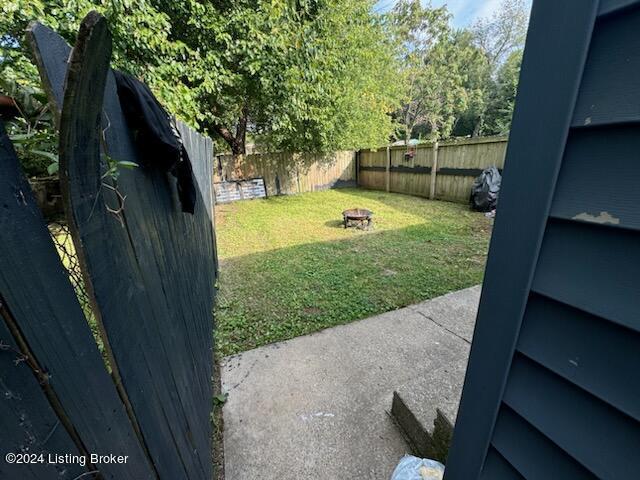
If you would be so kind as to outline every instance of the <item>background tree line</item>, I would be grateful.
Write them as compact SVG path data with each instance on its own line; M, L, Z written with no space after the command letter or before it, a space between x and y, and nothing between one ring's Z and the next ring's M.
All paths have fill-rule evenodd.
M451 27L451 16L446 7L436 8L422 6L420 0L399 0L387 17L400 52L400 71L407 89L401 108L393 114L397 124L396 139L423 138L432 140L456 136L470 136L504 134L509 132L528 22L528 13L523 0L504 0L493 17L481 19L469 28L457 30Z
M146 81L170 112L217 140L220 149L243 155L248 142L257 143L262 149L321 152L343 148L377 147L394 139L425 138L504 133L509 127L528 15L520 0L506 0L499 14L462 31L450 26L451 17L445 8L422 7L418 0L400 0L389 13L377 13L371 0L68 0L5 0L0 8L0 92L13 97L21 114L7 125L31 175L55 165L56 139L52 119L23 35L29 21L37 19L62 34L72 44L81 19L91 10L98 10L108 19L114 42L113 65Z

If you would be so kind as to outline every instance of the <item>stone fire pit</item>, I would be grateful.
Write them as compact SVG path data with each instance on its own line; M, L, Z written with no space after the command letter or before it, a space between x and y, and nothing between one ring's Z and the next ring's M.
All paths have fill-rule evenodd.
M345 229L349 227L354 227L362 229L367 229L371 228L372 224L372 217L373 213L370 210L358 208L349 209L342 212L343 218L343 224Z

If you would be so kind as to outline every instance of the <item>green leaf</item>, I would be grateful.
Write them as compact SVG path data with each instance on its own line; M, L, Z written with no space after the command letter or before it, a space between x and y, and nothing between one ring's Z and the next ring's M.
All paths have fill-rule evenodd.
M129 168L136 168L140 166L136 163L131 161L118 161L117 164L118 167Z
M20 134L10 135L9 137L12 142L21 142L32 138L36 136L37 132L30 132L32 133L24 134Z
M40 150L33 149L32 148L31 153L50 159L53 162L58 162L58 155L53 153Z
M59 172L59 163L57 162L53 162L55 163L51 163L47 168L47 172L49 175L53 175Z
M224 405L226 402L228 398L228 392L226 392L214 396L213 398L215 406L216 405Z

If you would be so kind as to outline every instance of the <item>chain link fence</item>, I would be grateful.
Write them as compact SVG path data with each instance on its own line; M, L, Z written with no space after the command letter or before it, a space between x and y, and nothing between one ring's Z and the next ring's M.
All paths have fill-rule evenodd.
M67 271L70 280L73 286L81 306L88 320L93 316L88 294L86 290L78 257L76 253L68 225L60 222L54 222L49 224L49 229L53 240L63 265Z
M71 283L74 289L80 305L83 311L108 370L111 371L108 359L105 353L104 343L93 311L89 295L86 289L78 256L75 249L70 230L67 224L59 221L49 222L48 226L53 241L59 255L62 263L68 274Z

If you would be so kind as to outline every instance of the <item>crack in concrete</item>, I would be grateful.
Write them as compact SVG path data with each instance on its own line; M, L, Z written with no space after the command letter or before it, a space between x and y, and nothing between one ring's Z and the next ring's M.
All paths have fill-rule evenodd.
M451 330L444 325L436 321L431 317L416 309L411 306L409 308L416 313L429 320L439 327L470 345L471 345L471 342L457 333Z

